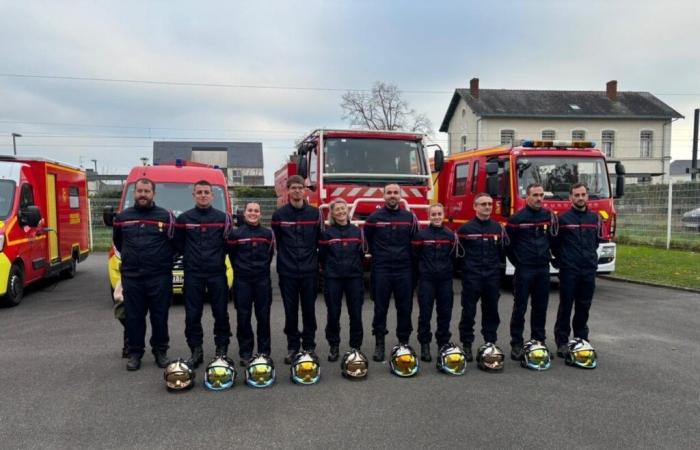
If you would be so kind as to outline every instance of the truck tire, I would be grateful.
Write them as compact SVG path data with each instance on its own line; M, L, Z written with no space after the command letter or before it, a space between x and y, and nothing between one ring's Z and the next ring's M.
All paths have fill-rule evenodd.
M60 274L62 278L67 279L71 279L75 277L77 270L77 261L75 258L71 258L70 266L66 269L62 270Z
M9 274L6 294L2 298L3 303L8 306L16 306L21 303L23 296L23 272L21 266L13 263Z

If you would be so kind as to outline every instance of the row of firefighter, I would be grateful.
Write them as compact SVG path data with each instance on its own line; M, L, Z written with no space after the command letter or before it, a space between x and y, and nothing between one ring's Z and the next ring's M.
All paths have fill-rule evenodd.
M287 350L284 362L291 366L291 379L302 384L313 384L321 377L317 353L315 301L320 267L327 310L326 336L329 346L328 361L337 361L340 356L340 314L344 295L349 317L349 348L342 360L343 374L355 379L366 376L368 359L362 351L363 264L365 253L372 253L371 294L374 304L372 331L375 346L372 360L384 362L389 302L393 295L396 312L396 341L388 361L392 373L404 377L418 373L418 356L408 343L413 329L412 321L413 293L417 291L419 309L417 334L421 361L432 362L431 345L434 337L438 349L437 368L453 375L463 374L468 363L473 361L474 325L477 303L481 301L483 343L475 355L480 369L498 371L503 369L504 352L496 345L500 319L498 311L501 264L505 253L515 267L513 308L510 323L510 358L533 370L548 370L554 355L546 344L545 322L549 296L550 263L559 269L561 284L559 306L554 331L556 354L572 366L596 368L596 352L588 341L588 314L594 293L601 225L599 215L587 210L588 188L584 183L572 184L569 193L571 209L557 216L543 207L544 187L534 182L527 187L527 205L510 217L505 225L491 219L493 200L487 193L475 195L473 207L477 215L454 233L444 226L444 210L440 204L429 206L429 225L421 230L414 214L401 207L401 186L391 183L383 187L384 203L366 219L363 229L349 223L347 203L338 197L330 206L329 226L325 226L319 210L305 202L305 179L293 175L286 181L290 201L273 212L270 230L260 224L260 205L247 203L242 223L235 227L229 215L211 206L214 195L208 180L193 183L194 207L176 216L156 204L156 183L144 177L135 183L133 206L125 209L114 218L113 243L121 258L121 284L115 293L117 317L124 326L123 356L127 359L126 370L139 370L145 350L146 318L149 314L152 331L150 346L157 365L166 369L166 383L171 390L191 386L195 370L204 360L202 319L205 295L209 298L214 322L214 358L205 371L205 386L221 390L233 384L235 369L228 355L232 335L228 309L228 288L225 262L227 255L235 274L233 286L238 352L249 385L268 386L274 379L274 365L271 358L270 313L272 298L270 267L274 252L284 310ZM183 255L184 277L185 337L192 356L172 362L168 357L168 310L172 293L172 260L177 253ZM461 269L462 288L458 346L453 343L450 326L453 303L452 278L455 265ZM525 313L530 302L530 340L524 341ZM438 317L436 331L430 331L433 309ZM257 323L255 334L252 325L253 312Z

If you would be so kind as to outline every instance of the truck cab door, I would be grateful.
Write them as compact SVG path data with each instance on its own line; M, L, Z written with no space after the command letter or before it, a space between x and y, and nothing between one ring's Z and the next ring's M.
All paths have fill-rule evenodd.
M469 162L464 162L455 164L451 182L449 188L451 191L445 197L447 201L445 206L446 210L446 218L450 224L460 220L467 220L465 215L468 211L467 196L468 186L467 184L469 172Z
M18 223L24 245L26 246L23 252L25 264L25 283L41 277L44 272L48 267L48 262L46 258L45 234L40 231L38 227L33 227L22 223ZM36 206L33 185L29 182L25 182L20 186L19 212L30 206Z

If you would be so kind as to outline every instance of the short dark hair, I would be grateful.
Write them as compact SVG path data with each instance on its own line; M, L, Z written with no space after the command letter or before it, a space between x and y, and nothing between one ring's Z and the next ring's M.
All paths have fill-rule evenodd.
M476 194L474 198L474 203L476 203L478 199L482 198L483 197L488 197L492 198L491 195L485 192L481 192L477 194Z
M144 177L137 179L134 185L141 183L142 184L149 184L151 187L154 194L156 191L156 186L154 182L151 179Z
M544 188L542 184L540 183L534 182L536 183L530 183L527 187L526 191L527 195L529 195L531 191L532 187L533 188L539 187Z
M199 185L212 187L212 184L208 181L204 179L203 179L196 182L195 182L193 186L195 186Z
M304 178L299 175L294 175L290 177L289 177L286 184L287 189L289 189L290 188L292 184L300 184L305 187L305 183Z
M581 182L579 182L571 185L569 192L570 196L572 194L574 190L579 188L583 187L587 190L585 191L588 192L588 188L586 184Z

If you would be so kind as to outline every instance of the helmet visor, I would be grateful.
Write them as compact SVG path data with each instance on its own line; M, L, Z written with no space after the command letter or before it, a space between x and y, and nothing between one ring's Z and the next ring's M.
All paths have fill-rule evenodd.
M416 357L411 354L403 354L401 355L397 355L393 360L393 366L394 370L398 375L407 376L413 375L417 369Z
M455 375L460 375L464 374L466 367L466 361L464 355L458 352L454 352L443 356L442 367L445 372Z
M205 384L207 388L216 390L221 389L227 389L233 385L233 372L230 368L222 366L214 366L207 369L205 376Z
M320 371L318 364L313 361L301 361L294 366L294 381L304 384L312 384L318 381Z
M177 371L173 371L166 374L165 379L167 388L174 390L179 390L187 388L191 385L192 381L192 377L188 372L179 370Z
M576 365L586 368L594 368L596 365L596 355L593 349L588 348L588 349L577 350L572 352L572 357Z
M487 354L482 357L482 363L484 367L490 370L501 370L503 367L504 355L500 354L496 354L490 353L492 354Z
M358 360L354 360L348 362L344 372L349 376L358 378L366 376L368 367L365 361Z
M250 366L247 371L247 382L250 386L257 387L266 387L273 383L274 379L274 369L271 365L265 364L256 364Z

